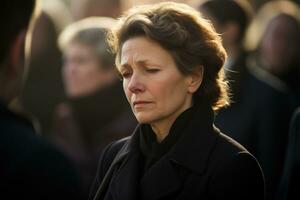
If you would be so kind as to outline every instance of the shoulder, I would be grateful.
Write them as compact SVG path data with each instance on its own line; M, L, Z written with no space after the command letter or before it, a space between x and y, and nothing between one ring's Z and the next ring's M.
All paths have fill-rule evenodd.
M259 168L260 170L260 166L256 158L243 146L241 144L230 137L220 132L219 132L217 141L215 147L214 151L212 153L212 157L215 158L217 166L220 168L220 166L225 167L229 167L231 164L233 169L236 168L235 165L238 167L243 167L251 169L255 168Z
M38 175L39 172L44 173L45 171L49 171L48 174L56 175L62 173L57 176L55 176L59 178L62 174L73 176L71 172L73 167L73 163L71 161L55 144L39 135L38 135L29 127L25 127L19 128L14 128L6 129L3 137L1 137L1 148L3 148L5 153L4 157L6 165L0 168L7 166L7 170L11 171L13 173L17 173L19 170L34 175ZM14 171L8 166L14 166ZM50 177L48 178L55 178L54 176Z
M1 160L4 164L0 166L1 173L5 174L1 183L5 182L6 191L10 192L13 188L20 188L18 191L26 196L31 196L33 200L38 197L40 198L38 199L57 198L58 196L69 197L76 199L81 195L79 179L78 175L71 161L53 144L35 133L31 126L13 119L6 119L10 123L4 124L0 123L1 137L1 148L5 154L2 154ZM26 184L24 184L24 180L26 180ZM32 191L34 187L35 192Z
M1 146L5 151L5 155L6 163L12 162L16 162L20 163L24 162L32 162L32 164L39 163L39 162L44 163L44 162L48 163L57 159L64 158L64 155L60 152L58 148L48 140L37 134L34 130L30 123L22 119L17 116L11 115L6 115L6 117L0 120L0 124L1 134L0 133L1 141L0 139Z
M131 138L131 136L129 136L113 142L106 146L103 151L101 155L99 160L97 174L97 178L102 179L108 169L116 156L118 153L126 143L128 143Z
M113 142L106 146L102 153L99 163L99 168L102 168L103 172L107 171L107 170L115 157L117 154L125 144L126 143L130 140L131 136L130 136L123 138L119 140Z
M212 157L216 160L223 160L229 158L230 158L234 155L239 154L237 153L243 152L247 154L251 155L245 147L235 140L229 136L221 132L218 128L214 126L214 128L212 132L213 135L214 133L215 141L214 147L211 151L211 157Z
M100 157L97 169L96 176L91 186L89 197L91 200L93 197L96 193L97 189L100 185L105 175L108 170L114 159L118 153L122 148L131 138L131 136L118 140L113 142L106 146L102 152L101 157Z
M210 167L213 187L219 191L216 195L225 195L222 197L227 197L233 199L264 199L264 178L262 170L258 162L254 156L250 153L240 144L238 142L222 133L219 132L217 142L214 150L211 155ZM250 194L251 190L253 192Z

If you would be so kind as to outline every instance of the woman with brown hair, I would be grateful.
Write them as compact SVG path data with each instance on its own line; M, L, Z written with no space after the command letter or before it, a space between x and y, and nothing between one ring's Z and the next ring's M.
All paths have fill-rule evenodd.
M92 195L94 199L124 199L128 200L141 199L264 199L264 181L261 169L255 158L243 147L235 141L222 133L213 124L215 111L228 104L227 85L223 77L223 67L226 57L226 53L221 43L221 39L209 22L202 18L196 10L184 4L167 2L151 5L147 5L133 8L120 19L119 24L111 35L110 41L117 56L116 61L117 69L123 80L123 87L134 114L139 123L132 136L110 144L103 152L94 185L92 189Z

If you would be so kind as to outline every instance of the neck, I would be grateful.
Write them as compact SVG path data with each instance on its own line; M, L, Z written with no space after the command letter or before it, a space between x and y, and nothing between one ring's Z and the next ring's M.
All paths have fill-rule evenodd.
M165 139L168 135L172 126L175 121L179 116L181 114L186 110L192 106L192 97L186 101L182 107L183 108L176 110L178 111L169 116L163 119L161 119L158 121L154 122L150 124L152 129L154 132L156 136L156 138L159 143Z
M165 139L169 133L170 131L170 129L172 125L175 120L172 123L168 122L163 123L165 122L152 123L151 126L151 127L154 132L156 136L156 138L159 143Z

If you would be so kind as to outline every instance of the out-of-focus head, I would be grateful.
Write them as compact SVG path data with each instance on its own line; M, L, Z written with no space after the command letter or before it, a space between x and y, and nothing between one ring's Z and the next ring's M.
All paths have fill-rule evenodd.
M300 61L299 57L300 49L300 10L299 6L292 2L288 1L271 1L273 2L266 3L258 12L253 22L250 26L245 43L246 49L253 51L257 51L260 58L264 66L273 74L281 76L289 72L291 68L299 65Z
M0 32L0 84L1 96L6 100L4 101L9 101L13 98L18 94L21 87L22 80L24 72L24 55L25 37L30 24L30 21L34 12L36 3L35 0L20 1L16 0L4 0L0 2L0 18L2 29Z
M114 56L110 50L107 41L107 32L115 25L115 20L107 17L90 17L70 24L61 34L59 37L59 45L64 55L64 63L62 71L65 88L66 92L69 97L78 97L88 95L114 82L117 78L115 73Z
M231 43L240 44L243 40L246 29L252 18L253 14L253 9L247 1L243 0L207 0L198 5L198 9L204 16L212 21L217 31L222 34L223 42L226 48L226 43Z
M30 43L28 69L25 83L22 92L21 101L23 108L37 118L40 123L42 132L48 134L52 128L53 112L54 108L65 98L61 73L62 55L58 47L57 40L59 34L65 26L67 26L71 21L71 16L65 4L60 0L40 0L40 13L34 23L32 34L32 39Z
M164 55L171 58L170 63L173 62L181 76L191 76L196 75L200 76L201 84L193 91L194 103L196 103L199 98L205 101L215 110L222 107L228 103L227 94L227 85L223 78L223 67L226 57L226 53L221 43L221 39L214 29L209 21L201 17L198 11L184 4L169 2L165 2L152 5L147 5L139 6L129 10L119 21L119 23L111 34L110 39L110 43L117 55L116 60L117 67L123 77L125 76L120 69L124 67L122 62L127 59L123 54L124 52L128 55L134 44L141 46L149 43L149 47L146 45L137 52L137 55L132 58L137 59L139 53L142 58L143 53L152 55L151 49L156 49L161 52L160 56ZM169 84L167 87L176 87ZM169 101L175 101L175 99L169 99ZM164 84L159 87L164 87Z
M279 76L284 75L289 72L292 68L297 67L300 63L299 54L300 56L300 21L298 21L294 18L288 15L282 14L271 20L263 37L260 46L261 57L264 61L266 65L272 73Z
M33 60L41 58L43 60L47 52L52 51L53 48L58 49L57 44L57 38L61 31L72 21L70 12L65 4L60 0L40 0L40 8L41 12L36 21L34 27L33 32L33 36L34 40L31 41L31 56Z
M71 10L73 14L73 18L76 20L80 20L89 17L102 16L109 17L113 17L113 18L117 17L121 14L123 5L123 1L121 0L72 0L71 2L70 0L71 6Z

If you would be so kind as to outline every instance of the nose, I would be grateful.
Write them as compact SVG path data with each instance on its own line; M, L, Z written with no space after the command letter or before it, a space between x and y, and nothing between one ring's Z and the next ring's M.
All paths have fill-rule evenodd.
M128 84L128 88L130 92L135 93L139 93L144 91L145 89L145 87L143 83L142 82L140 75L136 73L133 73Z

